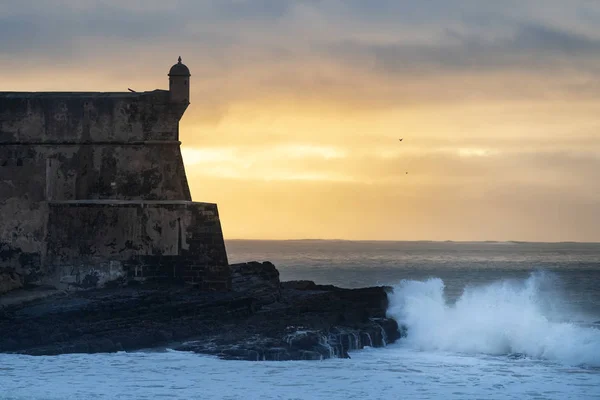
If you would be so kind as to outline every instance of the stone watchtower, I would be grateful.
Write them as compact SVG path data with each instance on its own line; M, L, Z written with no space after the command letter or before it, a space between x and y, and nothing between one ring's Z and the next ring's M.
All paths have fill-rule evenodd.
M180 148L179 122L190 102L190 72L180 59L169 71L169 89L143 92L0 92L0 294L3 274L18 274L21 284L45 284L66 289L99 287L110 281L158 279L187 282L209 290L227 290L230 286L229 269L217 205L192 201Z
M189 104L190 102L190 72L187 66L183 64L180 56L178 59L178 63L172 66L168 75L169 77L169 89L171 96L171 101Z

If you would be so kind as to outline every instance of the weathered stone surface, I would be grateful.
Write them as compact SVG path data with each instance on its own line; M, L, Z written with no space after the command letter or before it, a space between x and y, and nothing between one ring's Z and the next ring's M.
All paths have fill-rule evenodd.
M23 288L23 277L18 274L14 269L6 268L0 268L0 295L16 289Z
M0 268L11 268L21 276L25 284L49 284L61 289L87 289L100 287L108 283L124 283L129 279L173 279L194 284L204 289L228 290L230 284L226 254L217 207L213 204L192 202L179 142L179 121L189 104L189 75L170 76L170 91L161 90L133 93L46 93L0 92Z
M172 102L169 90L156 90L149 92L121 92L109 93L87 92L0 92L0 143L35 143L54 144L92 142L128 142L158 140L178 140L176 127L189 103Z
M230 265L232 284L232 290L237 292L244 293L256 299L260 305L266 305L274 303L281 299L281 284L279 278L279 272L273 264L269 262L247 262L249 263L234 264Z
M180 202L82 201L72 202L50 203L49 238L47 245L47 261L54 269L51 282L54 286L66 289L77 288L94 288L111 281L145 280L152 279L176 280L193 284L210 285L214 288L228 289L229 283L229 271L217 208L214 204L187 202Z
M252 296L252 289L241 292L201 292L188 287L146 283L131 287L62 293L23 304L13 304L0 309L0 352L13 352L36 355L107 352L166 346L180 350L216 355L225 359L254 360L312 360L333 357L349 357L348 352L368 346L379 347L397 340L401 334L395 321L385 318L388 288L380 287L357 289L343 289L332 286L310 285L310 290L287 289L272 288L280 293L278 301L261 306L261 300ZM256 281L274 282L279 274L270 263L249 263L238 266L246 272L246 278L256 274Z

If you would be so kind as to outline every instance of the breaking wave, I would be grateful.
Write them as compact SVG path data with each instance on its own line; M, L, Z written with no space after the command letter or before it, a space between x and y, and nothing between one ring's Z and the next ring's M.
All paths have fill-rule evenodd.
M456 303L449 303L444 296L444 282L437 277L424 281L402 281L390 296L388 315L407 327L409 333L404 342L416 349L427 351L443 351L474 354L481 353L493 355L525 356L530 358L550 360L569 365L580 365L600 367L600 329L575 323L565 308L558 278L550 273L532 273L528 279L517 281L504 280L478 287L467 287Z

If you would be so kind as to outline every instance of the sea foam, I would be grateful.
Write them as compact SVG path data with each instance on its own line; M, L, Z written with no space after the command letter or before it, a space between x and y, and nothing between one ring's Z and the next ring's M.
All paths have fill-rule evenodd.
M600 367L600 329L581 325L568 320L569 315L562 305L560 283L555 275L547 273L532 273L528 279L520 281L503 280L479 287L467 287L456 303L449 303L444 296L444 282L437 277L424 281L403 281L394 287L394 293L390 295L388 315L407 327L409 335L405 340L408 345L423 351L443 351L474 354L480 353L495 355L517 355L554 361L569 365L581 365Z

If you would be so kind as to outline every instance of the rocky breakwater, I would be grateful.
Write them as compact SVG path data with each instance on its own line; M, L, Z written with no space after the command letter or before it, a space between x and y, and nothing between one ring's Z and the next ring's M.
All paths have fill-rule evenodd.
M279 282L279 273L273 264L252 262L232 265L232 293L205 293L189 287L152 283L70 293L58 292L51 296L22 303L0 299L0 351L37 355L126 351L150 348L168 348L214 355L224 359L255 360L280 360L321 359L335 357L348 357L348 351L362 348L366 346L380 347L401 338L401 331L395 321L385 317L388 287L349 289L319 285L309 281Z

